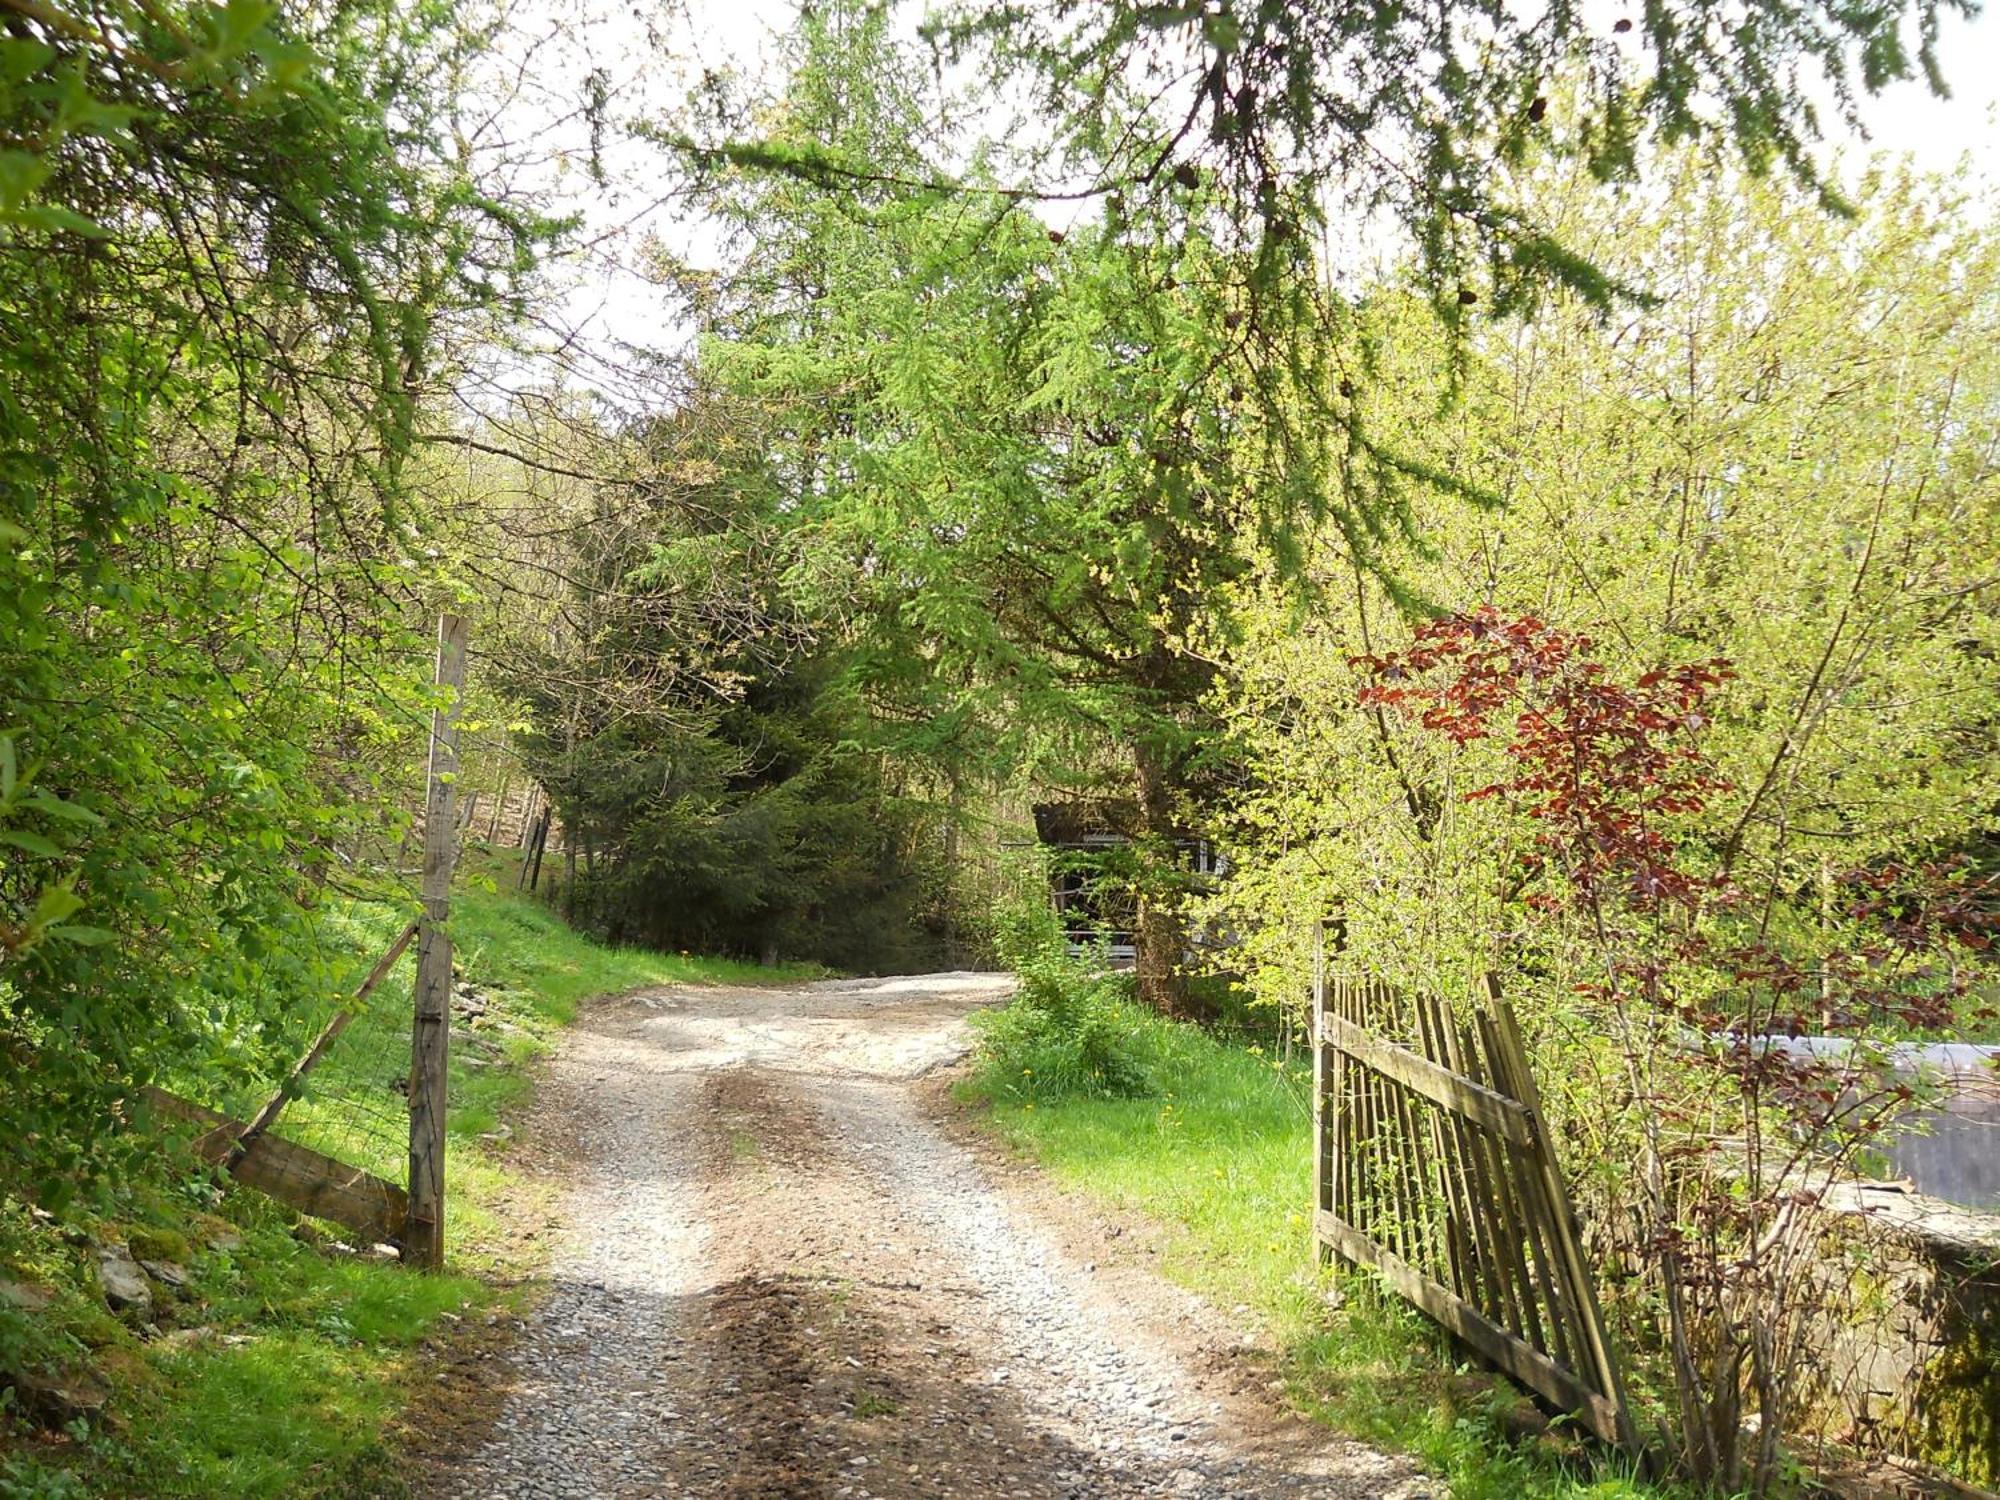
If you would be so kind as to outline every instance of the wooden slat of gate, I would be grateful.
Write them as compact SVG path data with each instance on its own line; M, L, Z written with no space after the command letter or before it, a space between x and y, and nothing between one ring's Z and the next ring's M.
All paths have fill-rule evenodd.
M1453 1292L1479 1309L1491 1321L1505 1319L1494 1290L1497 1260L1465 1166L1467 1125L1447 1111L1433 1111L1433 1146L1449 1207L1454 1275ZM1443 1057L1439 1012L1429 996L1419 996L1415 1005L1424 1052L1433 1059Z
M1582 1417L1594 1433L1610 1442L1621 1443L1619 1410L1575 1373L1530 1346L1512 1331L1492 1323L1455 1295L1338 1219L1326 1214L1317 1228L1324 1241L1350 1261L1377 1270L1394 1290L1508 1374Z
M1560 1172L1539 1122L1539 1102L1514 1015L1496 993L1472 1025L1459 1024L1436 996L1399 997L1377 982L1327 975L1323 962L1315 963L1316 1064L1315 1236L1324 1250L1378 1271L1395 1290L1510 1375L1581 1417L1598 1437L1637 1451L1638 1445Z
M1597 1376L1598 1386L1625 1411L1622 1387L1572 1208L1551 1148L1544 1143L1536 1161L1543 1174L1551 1217L1551 1236L1557 1247L1587 1357ZM1512 1009L1494 987L1492 998L1514 1093L1537 1118L1540 1114L1539 1094Z

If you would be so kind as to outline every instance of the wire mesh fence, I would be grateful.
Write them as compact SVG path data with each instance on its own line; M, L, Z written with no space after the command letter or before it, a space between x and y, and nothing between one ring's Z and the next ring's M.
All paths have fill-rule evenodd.
M298 1015L290 1028L292 1057L297 1060L343 1016L351 1017L299 1080L272 1129L291 1140L392 1182L401 1182L406 1167L414 946L409 943L363 999L354 998L385 954L404 937L410 914L386 905L350 906L326 915L321 929L341 954L334 964L335 984L321 1000ZM264 1097L241 1101L250 1121L287 1080L281 1073Z
M291 970L290 1000L266 1021L266 1043L256 1064L226 1068L191 1068L168 1076L147 1095L156 1115L192 1132L194 1154L303 1213L332 1221L366 1244L400 1239L408 1203L403 1184L409 1133L406 1096L410 1066L411 933L405 916L391 904L340 903L321 912L313 930L320 951L306 968L318 978L303 986Z

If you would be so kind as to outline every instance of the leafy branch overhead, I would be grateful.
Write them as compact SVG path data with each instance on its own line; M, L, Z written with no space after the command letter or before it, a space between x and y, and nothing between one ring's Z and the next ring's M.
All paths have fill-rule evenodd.
M1724 145L1756 175L1778 166L1833 205L1840 199L1825 170L1818 84L1845 124L1865 124L1865 99L1904 79L1946 92L1938 45L1942 18L1976 14L1974 0L1921 0L1872 7L1828 3L1744 8L1714 0L1679 0L1628 7L1456 3L1425 7L1361 0L1038 3L998 5L961 0L929 24L931 37L953 57L979 57L1034 79L1042 118L1056 123L1050 168L1085 175L1099 191L1215 203L1197 190L1214 181L1236 232L1261 245L1260 264L1273 269L1319 226L1386 212L1409 233L1435 304L1452 321L1486 292L1501 309L1524 306L1541 287L1561 286L1601 303L1614 283L1549 228L1513 174L1546 151L1580 160L1600 182L1631 182L1642 176L1646 146Z

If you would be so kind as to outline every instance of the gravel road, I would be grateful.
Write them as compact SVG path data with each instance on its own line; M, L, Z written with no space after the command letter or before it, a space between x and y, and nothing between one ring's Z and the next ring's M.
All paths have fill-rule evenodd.
M771 988L676 988L603 1002L586 1015L555 1062L538 1107L537 1132L562 1146L568 1182L551 1285L512 1356L512 1387L491 1433L441 1491L468 1500L636 1500L640 1497L1326 1496L1334 1500L1416 1500L1434 1491L1404 1463L1277 1414L1268 1368L1250 1364L1240 1328L1127 1258L1100 1266L1087 1213L1018 1172L1007 1172L941 1122L929 1076L967 1051L967 1012L1005 998L1004 978L963 973Z

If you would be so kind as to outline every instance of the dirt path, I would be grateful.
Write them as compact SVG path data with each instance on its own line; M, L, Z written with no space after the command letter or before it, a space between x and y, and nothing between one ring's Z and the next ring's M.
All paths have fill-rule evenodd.
M792 1497L1319 1496L1413 1500L1429 1491L1402 1463L1272 1414L1275 1400L1226 1321L1130 1261L1099 1270L1080 1211L989 1162L938 1124L922 1080L967 1050L966 1012L1005 995L995 976L957 974L769 989L672 989L600 1005L578 1027L541 1096L539 1134L562 1144L572 1177L548 1296L514 1353L512 1390L483 1448L451 1466L441 1492L475 1500L497 1497Z

